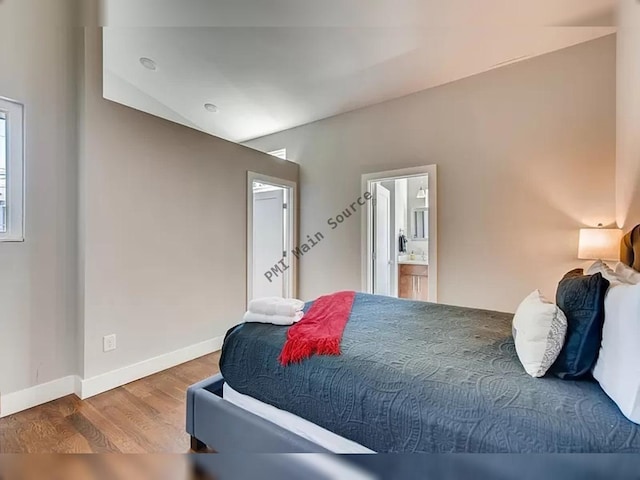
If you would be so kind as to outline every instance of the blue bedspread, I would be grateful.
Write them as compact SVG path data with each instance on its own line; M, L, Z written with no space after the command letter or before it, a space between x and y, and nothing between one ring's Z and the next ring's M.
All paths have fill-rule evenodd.
M511 315L500 313L358 294L342 342L342 355L338 357L316 356L297 365L282 367L277 360L285 339L287 327L247 323L230 331L225 341L221 361L221 371L227 383L237 391L297 415L377 452L640 452L640 427L627 420L594 381L565 381L552 377L533 379L525 373L517 358L511 336Z

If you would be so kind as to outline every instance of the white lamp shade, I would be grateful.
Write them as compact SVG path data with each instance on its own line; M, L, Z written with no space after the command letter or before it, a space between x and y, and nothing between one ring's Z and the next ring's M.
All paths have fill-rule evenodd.
M619 260L620 244L622 236L622 230L616 229L609 229L600 228L596 229L580 229L578 259L589 259L594 260L598 259L607 260Z

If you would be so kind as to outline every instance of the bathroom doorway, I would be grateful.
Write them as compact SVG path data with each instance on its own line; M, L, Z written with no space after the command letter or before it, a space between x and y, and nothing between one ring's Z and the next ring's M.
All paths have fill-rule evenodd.
M290 253L296 241L296 184L287 180L270 177L252 172L248 172L247 231L247 303L255 298L274 297L294 298L296 294L296 258Z
M437 188L436 165L375 173L361 176L363 192L370 192L373 200L367 205L362 226L362 274L363 290L369 293L416 300L437 302Z

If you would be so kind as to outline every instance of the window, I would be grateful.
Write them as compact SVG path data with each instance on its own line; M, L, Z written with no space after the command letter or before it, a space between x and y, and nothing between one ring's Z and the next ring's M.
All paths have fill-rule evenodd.
M23 229L24 187L24 110L22 105L5 99L0 98L0 241L22 241L24 236Z
M276 151L268 152L268 154L285 160L287 159L287 149L285 148L281 149Z

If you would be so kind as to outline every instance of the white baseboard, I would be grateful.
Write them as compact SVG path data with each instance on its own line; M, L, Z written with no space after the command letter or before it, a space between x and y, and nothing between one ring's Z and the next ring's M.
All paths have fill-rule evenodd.
M85 399L170 368L214 352L221 349L224 337L222 336L172 352L90 378L81 380L79 388L76 392L80 399Z
M28 409L75 393L80 399L85 399L151 375L214 352L221 350L224 337L220 336L204 342L162 355L100 375L86 379L82 379L78 376L72 375L16 392L4 395L0 399L0 418L8 416Z
M72 375L32 387L16 392L2 396L0 400L0 418L8 416L13 414L75 393L76 381L77 376Z

